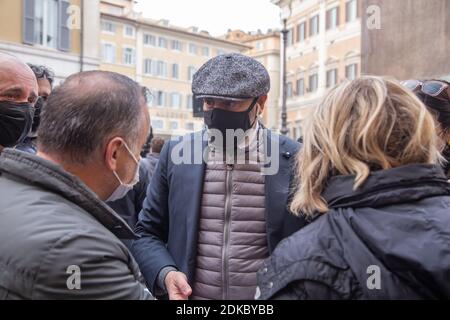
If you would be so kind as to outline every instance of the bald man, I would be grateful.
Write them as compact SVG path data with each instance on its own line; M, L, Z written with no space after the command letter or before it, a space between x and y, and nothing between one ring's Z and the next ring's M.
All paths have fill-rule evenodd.
M38 155L7 148L0 154L0 299L152 299L151 295L140 281L139 267L128 250L119 239L135 239L136 235L123 219L103 201L122 198L138 180L140 151L148 136L150 121L147 105L147 97L142 87L130 78L115 73L99 71L89 71L70 76L49 96L38 131Z
M34 105L38 97L38 86L36 78L33 72L29 66L14 56L0 52L0 152L7 147L12 147L23 141L29 133L32 126L34 111Z

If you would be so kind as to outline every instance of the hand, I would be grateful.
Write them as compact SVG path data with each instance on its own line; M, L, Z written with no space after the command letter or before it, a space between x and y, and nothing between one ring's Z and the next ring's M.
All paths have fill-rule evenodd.
M169 295L169 300L187 300L190 295L192 294L192 290L187 281L187 277L184 273L176 271L171 271L166 275L165 282L166 289Z

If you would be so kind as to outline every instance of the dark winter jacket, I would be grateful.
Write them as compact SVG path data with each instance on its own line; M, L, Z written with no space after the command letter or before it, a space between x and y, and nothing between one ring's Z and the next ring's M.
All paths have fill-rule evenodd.
M204 132L197 132L176 141L166 143L161 153L160 161L147 192L147 196L135 230L142 237L133 242L132 252L138 262L148 286L156 293L160 282L158 278L159 272L168 267L173 267L185 273L190 284L195 283L195 275L199 234L201 231L199 226L206 164L201 158L208 142L204 138ZM271 146L272 142L278 146L278 150L269 150L268 154L272 155L279 163L277 174L265 176L265 196L266 230L268 250L272 252L278 243L284 238L298 230L305 224L305 220L292 216L287 207L293 172L292 167L295 160L295 154L301 148L299 144L283 136L279 136L269 131L267 145ZM187 155L187 163L175 163L173 154L177 152L183 156ZM200 147L196 144L200 140Z
M450 188L442 169L431 165L410 165L389 170L374 172L360 189L353 191L354 176L337 176L330 179L323 196L327 201L331 210L318 218L309 225L282 242L265 264L258 274L260 299L431 299L450 298Z
M34 155L11 149L5 149L0 156L0 299L148 299L152 297L140 282L140 274L137 264L125 246L118 238L132 238L136 236L122 219L99 199L81 180L65 171L59 166Z

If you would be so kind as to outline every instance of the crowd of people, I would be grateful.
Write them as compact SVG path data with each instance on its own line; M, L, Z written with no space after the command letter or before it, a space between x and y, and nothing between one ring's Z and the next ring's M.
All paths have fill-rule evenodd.
M191 91L203 102L205 128L201 131L166 141L152 133L148 107L149 91L125 75L104 71L88 71L75 74L56 85L54 73L44 66L29 65L8 53L0 53L0 299L160 299L183 300L347 299L449 299L450 292L450 84L444 80L422 79L403 81L375 76L364 76L352 81L345 81L332 88L304 122L301 144L266 128L261 118L270 89L270 77L265 67L254 59L240 54L220 55L209 60L194 75Z

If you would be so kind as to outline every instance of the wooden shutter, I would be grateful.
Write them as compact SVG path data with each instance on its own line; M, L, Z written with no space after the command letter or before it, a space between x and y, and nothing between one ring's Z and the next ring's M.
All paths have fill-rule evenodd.
M24 16L23 25L23 42L27 44L34 44L35 42L34 34L35 32L35 0L23 0L23 18Z
M67 25L69 17L68 10L70 5L70 1L66 0L59 0L58 7L59 11L58 24L58 49L62 51L70 51L71 45L71 31Z

